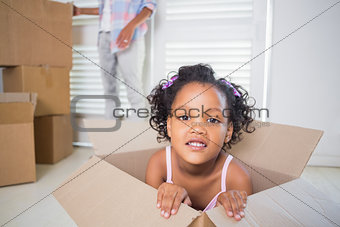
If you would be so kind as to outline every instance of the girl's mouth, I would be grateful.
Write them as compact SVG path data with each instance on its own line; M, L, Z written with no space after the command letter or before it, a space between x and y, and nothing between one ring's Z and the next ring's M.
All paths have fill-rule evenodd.
M204 142L198 141L190 141L185 144L191 148L191 149L196 150L202 150L206 148L207 146Z

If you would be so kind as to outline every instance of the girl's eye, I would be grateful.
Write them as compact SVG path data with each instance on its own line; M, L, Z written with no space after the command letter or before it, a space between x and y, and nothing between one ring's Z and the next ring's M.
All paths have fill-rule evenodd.
M209 117L208 122L213 123L220 123L220 121L214 118L210 118Z
M186 115L185 115L178 117L180 120L190 120L190 117Z

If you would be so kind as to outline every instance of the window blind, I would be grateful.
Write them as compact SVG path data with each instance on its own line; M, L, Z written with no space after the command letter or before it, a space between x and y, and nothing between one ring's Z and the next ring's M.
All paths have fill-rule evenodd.
M191 65L199 63L209 63L212 67L218 77L225 77L251 58L251 41L236 41L206 42L202 41L200 42L166 42L166 61L165 72L169 72L177 69L183 65ZM249 90L250 76L250 66L247 65L242 68L231 75L230 78L234 82Z
M161 65L163 69L156 70L155 75L166 75L171 71L177 71L180 66L201 63L205 63L210 64L216 73L217 77L225 77L230 74L229 80L238 84L242 85L245 89L250 90L251 64L246 65L239 70L233 73L232 72L243 64L251 59L252 55L254 33L253 16L253 0L213 0L209 1L199 0L170 0L172 1L159 2L159 11L163 12L163 16L158 14L159 18L155 20L156 28L160 29L159 33L164 35L157 44L155 53L156 65Z
M99 58L97 48L97 46L79 45L74 45L73 48L73 67L70 73L70 88L71 100L78 95L104 95L104 90L102 85L101 76L101 69L98 67L99 63ZM102 115L104 114L105 101L101 99L81 99L77 104L76 109L76 113L83 115L89 114ZM126 88L121 82L119 87L120 93L120 98L122 108L128 107L128 104ZM90 61L82 56L83 55L87 57L92 60ZM80 52L81 54L77 53ZM90 62L93 61L94 63Z
M211 19L234 18L248 18L252 16L252 0L238 0L234 1L222 0L211 0L207 1L199 0L172 0L167 2L167 6L166 10L167 14L166 16L166 20L207 20Z

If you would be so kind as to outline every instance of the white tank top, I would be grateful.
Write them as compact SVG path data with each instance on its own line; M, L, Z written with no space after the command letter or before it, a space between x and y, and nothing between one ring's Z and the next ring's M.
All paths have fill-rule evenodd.
M110 6L111 0L104 0L104 5L102 18L101 23L100 31L108 32L111 31L111 11Z
M205 212L215 207L217 202L217 199L219 195L227 190L226 187L226 179L227 175L228 167L230 163L233 158L233 156L229 154L224 163L221 176L221 191L217 194L215 196L206 207L203 211L204 212ZM173 185L172 176L171 155L171 146L167 146L166 149L166 155L167 175L167 183L172 183Z

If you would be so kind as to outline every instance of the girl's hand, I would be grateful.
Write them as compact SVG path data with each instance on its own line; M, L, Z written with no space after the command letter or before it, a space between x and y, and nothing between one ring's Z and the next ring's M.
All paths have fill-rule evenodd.
M172 215L176 214L178 210L181 203L182 202L190 206L192 205L191 201L186 190L182 187L174 184L168 183L165 182L160 185L158 189L157 202L157 208L161 208L161 216L168 218Z
M234 216L235 220L239 221L240 219L244 217L244 208L246 207L247 199L247 193L244 191L233 190L229 190L229 191L221 193L217 198L217 202L219 205L223 205L224 209L225 209L227 214L230 218Z

